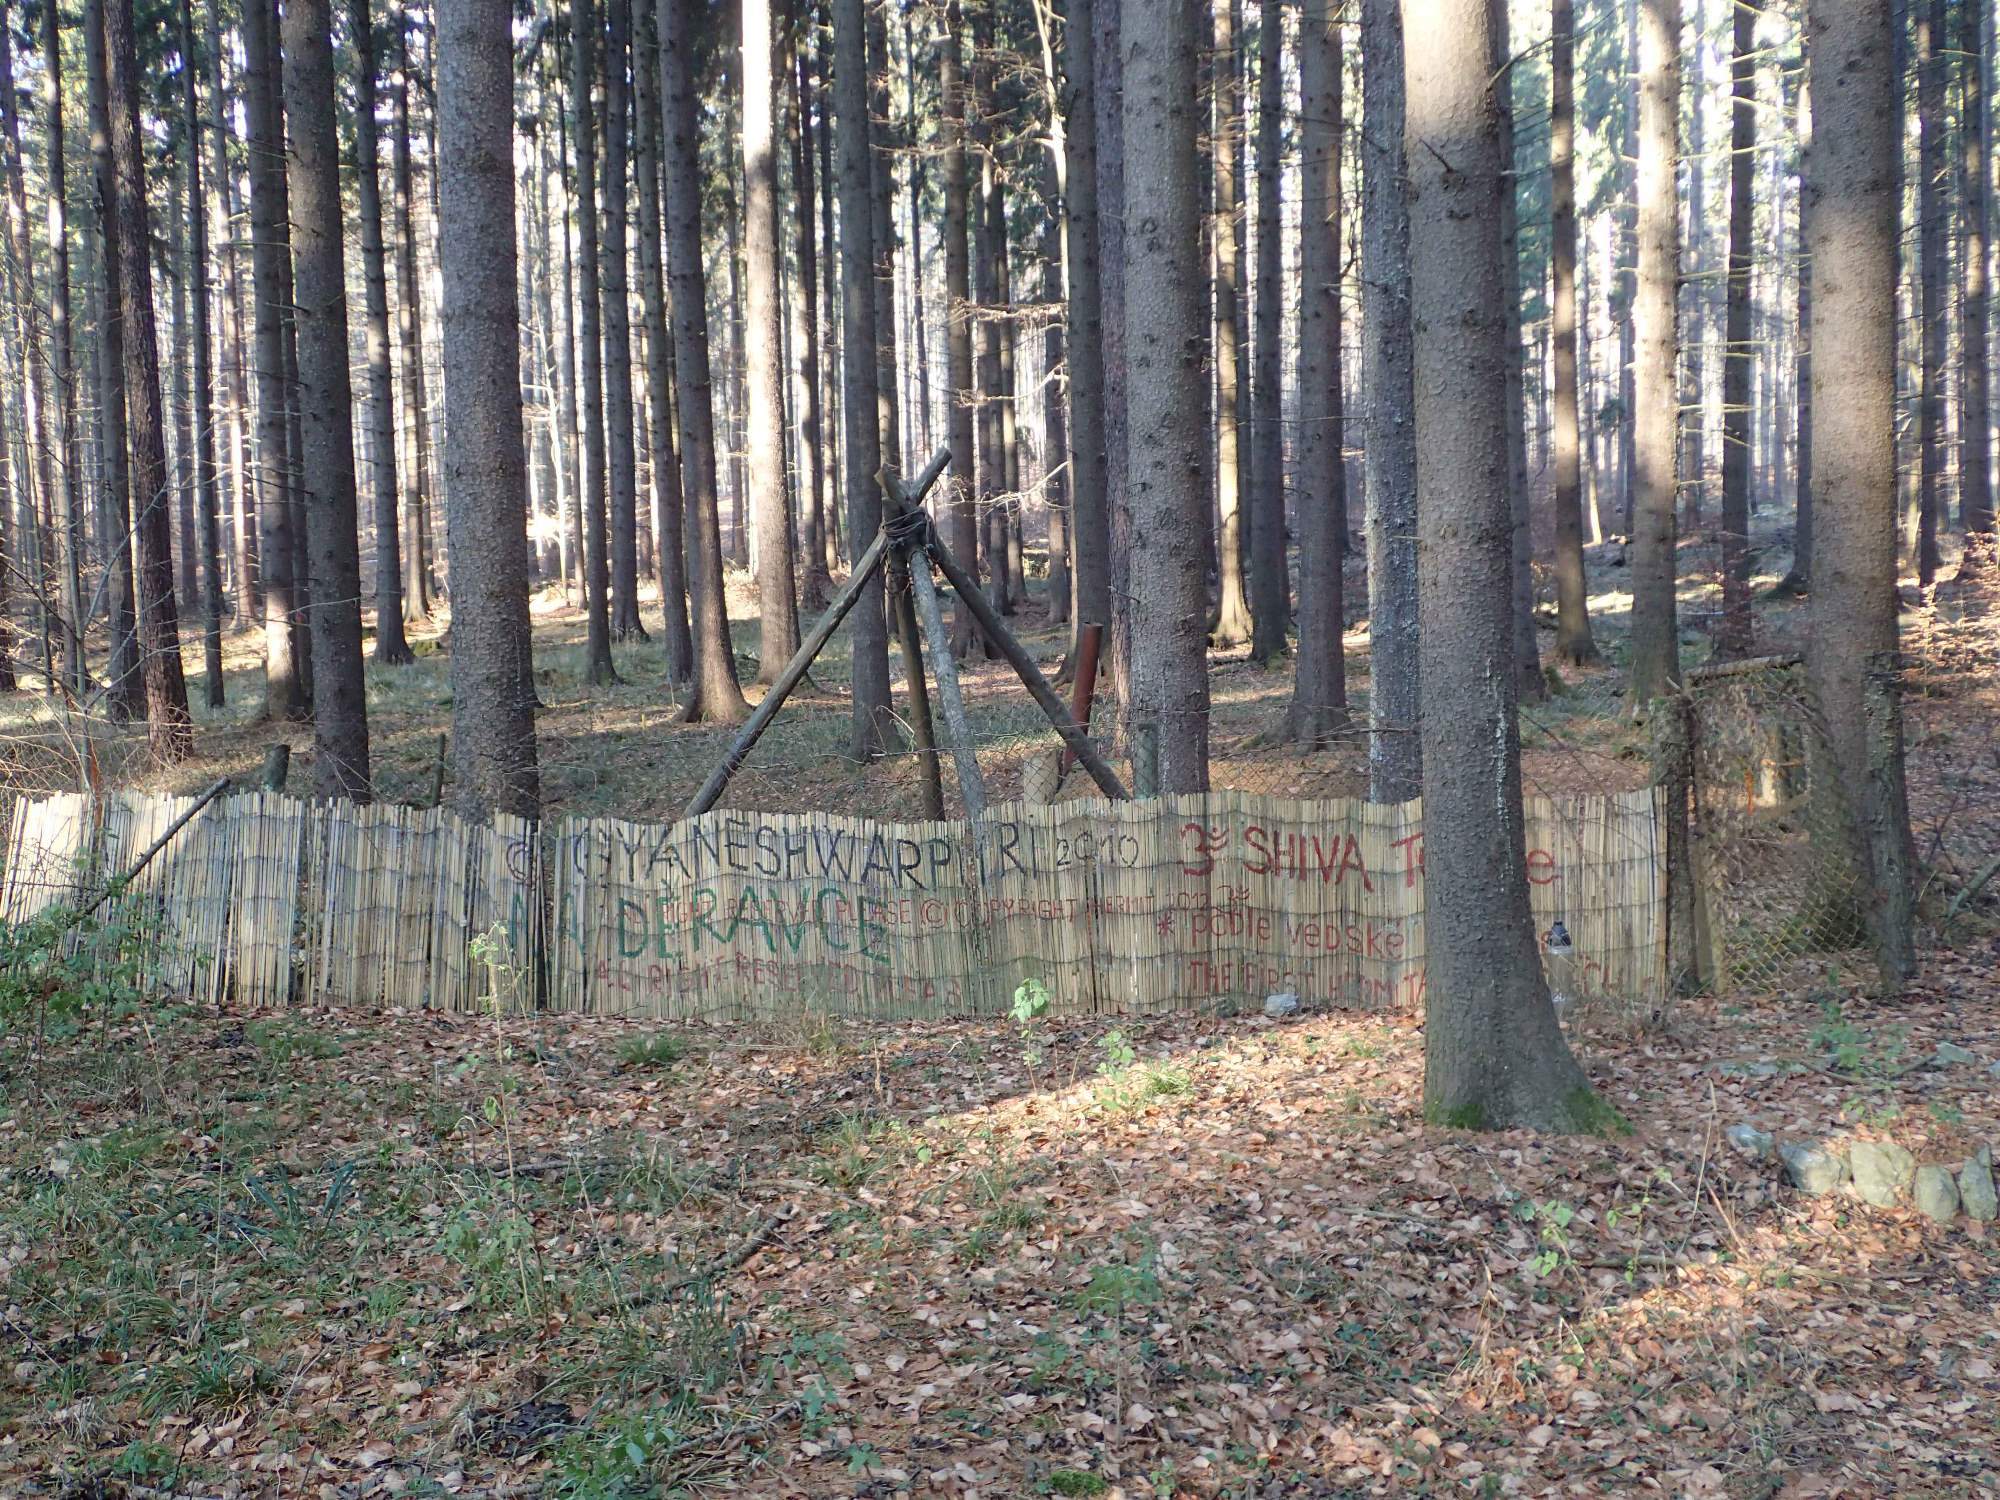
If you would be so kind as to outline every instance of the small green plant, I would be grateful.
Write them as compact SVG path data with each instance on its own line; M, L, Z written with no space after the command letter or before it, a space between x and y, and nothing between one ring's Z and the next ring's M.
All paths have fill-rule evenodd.
M687 1054L686 1043L671 1031L628 1037L619 1047L619 1060L624 1067L635 1070L665 1069L681 1061Z
M1136 1059L1136 1051L1121 1029L1113 1028L1102 1037L1099 1044L1102 1057L1099 1070L1101 1074L1115 1073L1130 1067Z
M1049 1007L1050 993L1043 981L1032 977L1023 980L1016 988L1009 1014L1019 1029L1023 1061L1031 1071L1039 1068L1044 1056L1040 1038L1040 1024Z
M532 1311L536 1301L535 1282L527 1262L537 1251L531 1223L518 1213L503 1211L482 1213L467 1207L447 1222L438 1248L464 1272L478 1301L487 1306L504 1306L517 1298L522 1311Z
M1048 1491L1059 1496L1090 1497L1106 1494L1110 1487L1105 1479L1088 1471L1072 1469L1057 1469L1050 1474L1048 1480Z
M112 1474L116 1477L144 1484L169 1482L179 1469L174 1450L161 1443L145 1440L139 1440L126 1445L112 1465Z
M565 1500L635 1500L658 1493L655 1467L680 1439L680 1409L668 1405L631 1414L609 1424L572 1433L557 1446L549 1492Z
M1150 1305L1160 1297L1160 1286L1150 1253L1136 1263L1113 1262L1097 1267L1087 1285L1072 1296L1078 1311L1120 1314L1130 1305Z
M1547 1279L1560 1269L1571 1264L1571 1242L1568 1231L1575 1213L1570 1205L1559 1200L1552 1200L1538 1205L1531 1200L1523 1200L1517 1212L1524 1221L1539 1224L1539 1240L1542 1247L1527 1264L1536 1277Z

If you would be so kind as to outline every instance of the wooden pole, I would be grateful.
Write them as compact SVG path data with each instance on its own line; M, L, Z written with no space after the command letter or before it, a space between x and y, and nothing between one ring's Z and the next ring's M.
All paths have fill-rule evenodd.
M886 533L879 531L856 563L853 573L737 734L721 762L717 765L682 814L685 819L709 811L787 698L809 671L812 663L866 588L874 585L890 545Z
M973 747L955 659L930 568L930 559L919 545L911 548L909 574L915 601L931 651L932 669L937 677L940 707L943 713L967 820L977 824L984 816L986 805L984 784Z
M912 592L913 581L908 552L899 546L890 554L890 592L905 674L913 739L921 767L926 817L933 821L944 821L945 811L938 752L924 669L922 644ZM894 480L887 480L884 488L894 495Z
M210 786L178 817L169 825L123 874L112 881L78 913L79 919L90 915L116 891L129 884L194 817L230 787L230 779L225 776Z
M1107 796L1123 801L1130 797L1125 787L1072 717L1031 656L1009 630L977 584L954 559L934 529L928 529L924 545L990 641L1002 653L1063 740Z

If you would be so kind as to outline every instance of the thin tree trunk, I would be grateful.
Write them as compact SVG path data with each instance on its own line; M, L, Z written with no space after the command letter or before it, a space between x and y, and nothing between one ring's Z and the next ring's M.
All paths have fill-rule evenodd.
M1721 557L1723 608L1715 646L1719 657L1740 657L1750 653L1752 627L1749 570L1749 541L1753 348L1752 339L1752 221L1757 142L1755 32L1762 7L1758 0L1734 0L1732 48L1732 116L1728 263L1723 378L1723 462L1721 508Z
M1574 155L1574 0L1552 0L1552 95L1550 156L1553 224L1551 317L1554 348L1553 464L1554 468L1555 545L1554 568L1558 608L1557 659L1572 668L1594 665L1599 659L1591 628L1584 554L1579 421L1577 306L1577 236Z
M1128 233L1123 247L1126 344L1130 365L1131 582L1136 599L1131 670L1134 714L1156 726L1161 794L1203 792L1208 785L1207 595L1200 540L1209 520L1200 475L1202 366L1184 356L1189 338L1201 326L1200 201L1196 178L1196 32L1193 7L1180 0L1124 0L1130 25L1122 27Z
M1995 506L1990 454L1992 434L1989 357L1991 304L1989 286L1991 119L1991 55L1985 35L1989 4L1963 0L1959 8L1959 49L1966 118L1961 121L1962 168L1967 186L1964 207L1964 299L1963 308L1960 521L1967 535L1960 576L1992 565Z
M169 457L174 493L171 531L177 568L177 597L183 608L193 609L198 596L194 485L189 380L192 352L188 334L186 224L192 196L187 193L183 159L190 154L187 141L174 141L175 170L167 172L166 243L158 248L156 273L168 284L170 339L165 355L171 443Z
M112 562L110 626L112 635L111 704L114 721L132 721L146 716L147 704L142 677L130 466L124 298L116 220L117 183L112 154L111 102L108 92L101 6L93 0L84 14L87 92L90 115L94 182L101 244L100 377L105 481L100 505L101 549Z
M408 624L426 624L431 614L430 573L426 547L430 486L427 383L421 341L421 291L416 269L416 247L409 97L411 62L409 39L412 25L408 9L398 5L398 69L392 95L393 139L392 164L397 225L397 330L401 351L409 472L404 477L403 510L399 536L404 572L402 603Z
M1410 297L1410 210L1405 188L1404 140L1405 124L1404 44L1399 0L1363 0L1362 232L1362 331L1367 413L1365 452L1370 630L1369 797L1377 802L1399 802L1418 796L1421 786L1418 577L1413 351Z
M447 540L453 568L451 669L456 804L471 817L503 812L532 819L540 812L528 596L526 476L519 380L512 134L514 104L508 6L495 0L439 0L438 136L439 220L446 414L444 455Z
M58 549L65 678L79 694L88 690L89 680L85 655L82 574L84 539L80 446L77 437L70 270L67 225L64 131L59 66L50 69L45 83L51 279L49 314L49 338L53 389L50 393L56 448L53 458L62 467L57 488L43 490L51 507L60 493ZM44 12L45 65L51 56L59 62L56 9L52 4Z
M1098 179L1093 0L1071 0L1064 36L1067 99L1064 140L1068 243L1067 330L1070 461L1072 474L1073 518L1071 541L1074 602L1071 647L1072 662L1086 626L1108 627L1110 621L1104 334Z
M1596 1099L1563 1038L1541 969L1529 906L1519 756L1507 471L1494 460L1506 446L1507 366L1518 361L1509 344L1499 226L1504 175L1489 0L1410 0L1405 9L1409 66L1407 162L1412 199L1412 299L1415 327L1418 510L1421 533L1421 650L1424 699L1451 708L1423 719L1427 958L1424 1112L1433 1125L1480 1129L1603 1130L1617 1118Z
M578 270L580 307L577 334L581 347L581 391L584 468L584 533L586 621L586 677L592 686L604 686L618 681L611 655L609 520L607 513L605 347L601 339L603 298L599 252L604 229L598 215L598 180L593 93L596 71L595 53L600 31L594 0L572 0L572 107L578 201Z
M1629 207L1619 217L1617 281L1619 353L1619 487L1623 546L1631 546L1637 511L1638 469L1636 454L1636 350L1633 313L1637 301L1638 223L1637 193L1641 102L1638 31L1639 0L1624 0L1624 60L1629 69L1620 159L1628 176Z
M680 456L674 443L672 351L667 325L661 237L660 149L662 122L659 94L657 0L640 0L635 9L634 65L638 145L640 267L642 314L646 332L648 423L657 535L655 539L663 610L668 682L682 688L693 678L694 652L688 613L687 574L682 519L683 480Z
M1814 531L1812 357L1813 295L1811 193L1801 190L1798 201L1799 274L1797 300L1797 340L1795 346L1796 419L1795 490L1795 514L1792 564L1778 589L1795 595L1810 589ZM1812 119L1809 77L1801 81L1797 104L1797 130L1802 178L1810 162ZM1810 73L1809 60L1802 57L1801 74Z
M563 518L566 601L574 607L581 593L583 566L583 495L584 483L579 406L576 323L578 315L573 249L575 208L569 132L556 129L556 151L563 205L560 228L562 270L561 321L558 333L563 381L561 419L567 481L567 505ZM562 68L554 67L559 119L564 106Z
M862 0L833 0L834 84L841 240L844 457L850 557L858 557L879 530L881 505L876 476L884 461L877 388L879 365L875 346L877 326L871 158L865 27ZM853 654L853 726L850 754L856 761L872 759L895 746L896 736L890 716L886 616L882 589L872 586L864 590L853 611L850 632Z
M1072 594L1069 533L1071 508L1066 400L1062 389L1069 376L1063 323L1052 317L1044 323L1042 355L1043 488L1048 530L1048 612L1051 625L1066 623L1071 616ZM1042 298L1050 308L1061 306L1066 282L1059 157L1052 152L1043 161L1045 218L1039 247L1043 270Z
M1107 598L1109 605L1109 676L1123 731L1129 728L1129 711L1134 703L1132 682L1134 603L1130 572L1131 515L1128 504L1129 430L1125 285L1126 191L1123 114L1124 103L1122 3L1105 0L1092 6L1093 113L1095 117L1104 423Z
M211 114L212 189L218 212L218 232L222 237L224 286L224 326L220 343L229 421L227 444L231 474L231 566L233 578L232 631L248 631L259 596L253 467L245 362L241 264L236 223L236 184L229 157L231 103L223 88L221 0L209 0L205 10Z
M1238 241L1243 204L1241 129L1241 74L1234 28L1234 0L1213 0L1214 92L1211 118L1214 146L1215 250L1214 353L1216 364L1216 484L1218 519L1218 603L1211 632L1211 645L1226 651L1249 642L1252 624L1243 566L1244 474L1239 455L1240 433L1237 419L1241 396L1240 267L1241 251Z
M800 635L795 590L795 572L785 470L785 414L782 396L782 302L779 285L780 243L773 33L775 21L773 0L741 0L744 202L745 208L747 455L751 505L757 534L757 576L760 616L758 683L773 684L798 647Z
M141 656L151 753L161 764L173 764L193 754L192 729L179 646L169 508L170 475L167 462L158 352L153 314L144 146L139 117L139 81L131 0L107 0L101 16L116 200L107 214L107 251L113 246L120 265L128 419L138 564L135 570Z
M975 411L983 433L984 417L974 373L971 269L972 193L968 155L970 120L977 111L976 96L970 93L963 60L963 24L958 0L949 0L939 57L945 150L943 175L947 380L947 431L952 460L941 502L949 546L962 564L977 576L979 501L982 495L974 433ZM962 656L974 636L971 607L961 598L953 628L953 649Z
M1518 160L1514 145L1513 54L1509 38L1507 0L1492 0L1493 68L1502 160L1505 171L1500 207L1501 264L1504 307L1510 332L1509 358L1505 371L1508 384L1507 429L1515 638L1520 697L1528 701L1541 701L1548 693L1540 668L1534 613L1531 522L1525 428L1526 416L1522 338L1522 295L1518 219Z
M1639 0L1639 148L1636 204L1638 260L1631 314L1635 339L1633 428L1635 468L1632 571L1632 634L1629 692L1634 712L1677 687L1680 679L1676 598L1676 461L1678 449L1675 285L1679 276L1675 179L1679 88L1679 0Z
M366 434L375 523L375 661L389 666L415 660L403 631L402 576L394 423L395 417L379 171L378 127L376 117L376 44L368 0L349 0L356 59L356 170L365 299L364 334L369 400Z
M198 106L192 0L181 0L179 17L185 126L187 134L193 362L193 478L198 497L198 547L203 618L204 666L207 706L219 709L225 702L221 647L222 585L219 534L219 503L214 445L213 370L210 339L208 218L201 177L201 116Z
M817 234L817 135L822 127L815 124L814 71L802 41L793 60L798 126L792 142L799 273L795 281L801 337L798 350L802 403L799 418L800 437L807 454L809 492L801 509L802 603L808 611L822 611L832 597L826 532L832 467L827 458L828 425L825 412L819 279L832 270L820 264ZM808 23L813 9L808 0L806 13Z
M1805 183L1811 238L1806 248L1815 284L1811 334L1816 458L1824 458L1814 477L1823 523L1816 538L1807 665L1829 733L1839 784L1850 789L1872 889L1871 913L1880 979L1894 992L1917 968L1903 865L1910 838L1909 812L1899 780L1871 775L1871 746L1864 701L1868 671L1897 652L1895 414L1898 111L1889 7L1885 0L1807 0L1814 134ZM1899 763L1901 744L1887 747Z
M601 244L603 361L603 405L608 453L610 552L610 629L614 640L648 639L638 609L637 475L634 432L627 231L630 92L628 86L632 0L606 0L608 42L602 69L604 85L604 183Z
M1302 544L1298 662L1287 728L1290 740L1313 746L1325 745L1347 729L1342 562L1346 515L1341 334L1341 216L1340 183L1343 86L1337 0L1304 0L1299 13L1301 139L1301 298L1298 377L1299 383L1298 506Z
M1285 477L1280 343L1282 298L1281 141L1283 7L1279 0L1260 0L1256 251L1252 441L1256 451L1248 519L1250 535L1250 600L1253 617L1251 657L1265 662L1286 652L1289 615L1285 534Z
M362 653L361 592L345 270L330 0L286 0L283 22L284 98L290 166L301 433L298 481L306 517L314 691L314 785L319 797L371 800L367 695ZM508 383L518 403L518 358L510 349ZM510 305L514 295L511 279L505 288Z
M871 137L869 180L872 254L876 287L874 302L878 416L882 463L888 474L901 474L903 463L897 368L895 236L893 207L896 130L890 120L885 6L869 5L866 12L866 53L871 118L883 121L879 138Z
M695 657L692 691L683 716L691 722L737 722L749 712L738 683L726 612L717 489L717 468L702 249L696 96L693 75L693 0L663 0L660 31L668 272L673 323L691 623Z
M1944 74L1947 65L1944 44L1945 0L1918 0L1915 16L1915 64L1917 71L1919 149L1918 212L1920 316L1920 382L1917 407L1920 462L1917 557L1919 583L1927 588L1934 582L1939 563L1939 522L1945 510L1945 395L1943 390L1947 316L1944 282L1947 233L1941 183L1945 164Z

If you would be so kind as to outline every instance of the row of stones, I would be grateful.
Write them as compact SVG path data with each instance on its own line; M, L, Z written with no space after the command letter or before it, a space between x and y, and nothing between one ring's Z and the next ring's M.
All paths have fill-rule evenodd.
M1950 1222L1961 1212L1974 1222L1992 1222L2000 1212L2000 1194L1996 1194L1991 1146L1983 1146L1956 1169L1942 1164L1918 1164L1909 1150L1889 1142L1860 1141L1849 1144L1844 1152L1818 1142L1788 1142L1780 1145L1770 1134L1742 1124L1727 1131L1732 1144L1749 1156L1781 1160L1792 1184L1814 1197L1841 1191L1875 1207L1891 1208L1908 1203L1936 1222Z

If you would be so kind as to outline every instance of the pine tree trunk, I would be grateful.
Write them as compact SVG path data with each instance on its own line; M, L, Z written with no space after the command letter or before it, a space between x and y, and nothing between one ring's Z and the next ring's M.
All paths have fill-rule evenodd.
M365 300L364 334L369 400L366 434L375 530L375 661L387 666L415 660L404 634L402 614L402 576L387 287L378 168L379 148L376 115L376 45L368 0L349 0L356 59L356 171Z
M1067 378L1066 342L1062 323L1052 317L1044 323L1042 352L1043 487L1048 529L1048 615L1051 625L1069 621L1072 602L1071 566L1069 554L1070 474L1066 464L1068 441L1063 385ZM1051 308L1060 306L1065 292L1064 237L1057 157L1052 152L1043 162L1044 220L1039 251L1043 270L1042 299Z
M251 629L253 610L260 605L249 406L245 374L242 280L236 221L236 183L228 153L233 105L223 89L221 0L208 0L205 12L208 75L211 100L211 177L223 263L223 328L219 344L228 415L227 451L231 480L231 518L232 632Z
M50 71L45 84L51 278L49 313L49 340L53 389L49 396L60 481L45 493L52 508L60 494L58 555L65 680L80 694L88 690L89 678L85 656L82 575L84 536L80 451L77 435L63 116L57 69ZM45 53L58 56L56 7L50 6L44 13Z
M403 605L408 624L425 624L431 615L430 574L427 552L430 481L427 383L421 341L421 292L417 274L409 95L411 64L409 40L412 26L408 10L398 5L398 70L392 97L394 132L392 159L397 226L398 338L401 348L408 471L404 478L403 512L399 538L404 570Z
M1233 0L1213 0L1214 93L1213 104L1215 235L1214 355L1216 363L1216 487L1218 518L1217 551L1219 598L1211 630L1211 645L1226 651L1248 644L1251 633L1251 618L1243 568L1244 472L1239 456L1240 434L1237 418L1241 396L1240 261L1239 233L1243 204L1241 129L1241 74L1235 35Z
M446 414L444 451L447 544L453 563L451 666L455 803L470 817L500 812L533 819L540 811L529 617L526 474L519 373L513 134L514 104L508 6L501 0L438 0L439 231Z
M1574 0L1552 0L1552 95L1550 156L1553 224L1551 316L1554 353L1553 447L1555 539L1554 569L1558 609L1557 659L1564 665L1583 668L1599 660L1588 611L1588 590L1584 558L1579 421L1577 304L1577 237L1574 159Z
M1639 143L1636 213L1638 259L1631 313L1634 335L1634 505L1631 567L1633 599L1629 692L1634 712L1677 687L1680 679L1676 598L1676 463L1678 447L1675 289L1678 278L1678 214L1675 197L1679 83L1679 0L1642 0L1639 25Z
M717 488L717 465L702 249L696 95L693 77L693 0L663 0L660 31L668 275L675 344L675 384L680 431L688 580L695 667L692 691L683 715L691 722L737 722L749 711L739 688L726 611Z
M886 471L896 475L904 469L898 394L896 309L895 236L893 209L896 132L890 118L885 6L869 5L866 14L866 56L869 78L870 118L884 121L879 138L872 139L869 169L871 240L876 288L874 304L877 370L876 389L882 462Z
M1814 529L1812 364L1813 276L1810 256L1813 237L1811 218L1812 194L1801 190L1798 201L1798 227L1799 263L1794 377L1796 386L1795 513L1792 565L1779 585L1780 591L1797 595L1810 589ZM1808 79L1800 86L1797 102L1797 129L1801 175L1810 163L1812 131L1811 93ZM1809 55L1802 60L1802 72L1810 74Z
M637 474L634 429L627 231L630 92L628 82L631 30L631 0L605 0L608 34L602 69L604 92L603 206L601 243L603 360L603 407L609 465L610 589L610 629L614 640L648 639L638 609Z
M1525 428L1526 416L1522 336L1522 295L1518 217L1519 161L1514 147L1513 54L1509 37L1507 0L1492 0L1493 66L1502 162L1506 170L1500 206L1501 263L1504 304L1510 335L1505 373L1508 384L1507 431L1516 662L1521 698L1537 702L1548 695L1540 669L1534 613L1531 522Z
M1126 183L1123 108L1122 0L1102 0L1091 8L1094 113L1096 138L1104 427L1107 596L1109 607L1109 677L1122 731L1129 729L1129 710L1134 703L1132 677L1134 619L1130 543L1127 350L1125 289Z
M1919 150L1918 209L1920 316L1920 382L1917 407L1920 466L1917 553L1918 582L1926 588L1934 582L1940 561L1938 529L1945 506L1944 363L1948 316L1944 283L1947 233L1942 188L1945 157L1944 79L1947 64L1944 45L1945 0L1915 0L1915 65L1917 70Z
M977 172L969 208L973 287L977 309L971 314L977 330L977 385L974 403L978 438L975 503L980 544L967 567L974 579L985 575L989 600L997 610L1005 610L1004 542L996 526L996 512L1006 488L1005 457L1000 434L1000 330L994 314L1000 297L995 227L1005 212L995 201L1001 192L993 136L993 31L990 5L974 8L970 103L971 135Z
M1708 50L1706 40L1706 0L1691 0L1693 13L1689 25L1694 50L1691 64L1699 91L1688 113L1688 148L1685 159L1686 202L1677 204L1683 246L1681 260L1684 270L1675 302L1682 333L1676 346L1679 363L1678 412L1680 529L1692 536L1700 526L1705 501L1706 471L1707 372L1710 270L1707 259L1708 192L1706 184L1705 87L1701 87Z
M819 290L822 273L831 275L831 268L820 265L817 236L817 162L815 138L821 127L814 124L813 69L802 46L796 50L794 84L796 90L798 129L792 142L798 237L796 247L799 272L794 284L798 301L797 317L802 333L798 346L802 400L799 421L800 437L807 454L809 491L801 508L802 603L808 611L823 611L832 596L826 533L831 469L827 453L830 431L825 411Z
M1281 141L1283 7L1279 0L1260 0L1256 253L1252 440L1256 450L1248 520L1250 535L1250 600L1253 617L1251 657L1266 662L1285 653L1290 622L1285 539L1285 477L1280 343L1282 298Z
M605 229L598 214L598 170L595 131L598 116L593 94L597 72L596 51L602 32L593 0L573 0L571 25L572 109L578 202L578 273L580 308L577 335L581 348L580 386L584 465L583 513L586 617L586 678L593 687L618 681L611 657L611 567L606 465L607 439L605 358L602 311L604 299L600 278L600 248Z
M1633 314L1637 298L1638 231L1637 194L1641 100L1638 31L1639 0L1624 0L1624 59L1629 70L1620 158L1630 179L1625 187L1631 207L1619 219L1617 282L1619 353L1619 486L1623 547L1631 545L1637 510L1638 469L1636 455L1636 351Z
M1961 156L1966 188L1964 205L1961 460L1960 521L1966 533L1966 548L1961 563L1961 576L1992 565L1995 509L1990 453L1992 434L1989 356L1991 303L1989 278L1991 122L1990 54L1984 21L1990 9L1984 0L1962 0L1959 9L1959 55L1966 117L1961 122Z
M1419 795L1422 771L1419 712L1416 466L1410 291L1410 216L1404 185L1404 49L1399 0L1363 0L1362 217L1362 347L1368 405L1365 450L1370 631L1369 797L1377 802L1399 802Z
M1887 0L1808 0L1807 17L1814 131L1805 184L1811 235L1806 248L1815 283L1810 336L1814 365L1815 488L1821 522L1815 546L1807 667L1830 738L1840 784L1850 789L1857 805L1858 834L1874 888L1871 909L1878 967L1885 987L1898 989L1916 970L1912 932L1895 917L1909 910L1897 871L1910 838L1908 804L1870 775L1865 689L1870 664L1897 652L1895 424L1897 185L1899 139L1893 37Z
M120 269L132 490L135 502L134 533L138 557L135 570L141 658L151 753L160 764L174 764L193 753L192 729L179 646L169 508L170 474L167 463L158 352L153 312L144 144L139 117L139 79L130 0L107 0L101 16L116 197L107 217L107 250L115 243Z
M1716 640L1716 655L1727 658L1749 655L1752 630L1749 567L1749 541L1752 395L1751 382L1755 353L1752 341L1752 226L1756 150L1756 26L1762 7L1758 0L1735 0L1732 45L1732 110L1729 227L1723 380L1723 431L1721 517L1722 615Z
M1298 499L1302 550L1299 598L1299 653L1287 728L1290 740L1313 746L1325 745L1348 727L1344 647L1343 560L1346 516L1341 328L1341 220L1340 185L1343 88L1337 0L1304 0L1299 12L1301 140L1301 299L1298 376L1299 388Z
M655 538L663 610L668 681L678 689L692 679L694 656L688 611L686 562L682 518L682 469L674 441L672 351L667 326L661 240L660 145L662 125L659 91L657 0L639 0L635 8L634 66L638 147L640 267L642 314L646 334L648 431L654 494Z
M581 595L583 566L583 477L579 404L576 323L578 314L573 250L575 203L570 157L570 132L555 129L559 184L563 206L559 223L562 269L561 317L556 336L560 345L562 391L560 417L566 484L566 506L562 519L566 602L575 607ZM561 67L554 67L558 119L566 105Z
M190 295L192 300L193 404L193 481L197 496L197 532L190 541L198 552L199 572L197 591L202 603L206 703L211 709L223 706L225 700L221 648L222 588L219 531L219 502L214 444L213 369L210 338L208 217L201 176L201 116L198 106L191 0L180 0L179 24L188 179Z
M128 722L146 717L147 705L141 667L142 649L138 610L130 464L124 298L116 219L117 182L112 153L111 105L108 90L101 5L92 0L84 14L87 92L90 115L94 181L101 245L102 300L99 311L99 377L105 478L99 516L101 550L112 560L110 627L112 636L111 709L115 721Z
M168 284L170 342L165 352L170 439L169 459L174 491L171 532L177 568L177 598L183 608L193 609L199 596L196 570L195 509L189 379L192 353L188 332L187 216L192 199L187 192L183 168L188 153L186 140L174 140L175 169L167 173L168 190L164 212L167 242L157 249L156 274Z
M1125 0L1127 26L1122 27L1127 233L1123 247L1126 349L1130 364L1131 584L1136 599L1131 668L1134 719L1156 725L1161 794L1203 792L1208 786L1207 594L1200 539L1209 522L1201 481L1201 365L1186 357L1187 342L1201 326L1200 205L1196 167L1197 111L1195 9L1181 0Z
M996 328L999 358L996 414L999 431L1001 501L997 509L998 542L993 568L998 603L1004 615L1012 615L1024 593L1018 533L1021 490L1016 395L1016 338L1012 292L1008 215L1002 175L996 170L994 190L988 204L994 216L991 231L994 250Z
M800 637L785 466L785 410L782 395L782 304L779 285L780 246L773 33L775 22L773 0L741 0L744 202L745 207L747 455L751 507L757 534L757 576L760 616L758 683L773 684L799 646Z
M877 388L878 371L875 260L873 245L872 149L868 110L869 87L863 0L833 0L835 142L839 185L845 483L850 559L858 558L879 530L881 505L876 476L884 460ZM890 716L886 616L882 589L865 588L852 612L850 631L853 654L853 727L850 754L857 761L872 759L895 746L896 736Z
M1508 478L1493 456L1505 453L1509 346L1499 224L1506 178L1492 64L1495 51L1488 0L1414 0L1406 6L1412 305L1416 329L1415 370L1423 697L1452 708L1423 719L1427 961L1424 1106L1428 1122L1462 1129L1602 1130L1613 1115L1598 1102L1564 1041L1541 969L1528 898L1519 759Z
M976 575L979 555L979 504L983 494L974 435L975 412L983 433L984 415L974 374L971 246L972 189L968 156L970 119L978 110L963 64L963 23L958 0L952 0L946 8L940 62L944 146L943 189L944 216L943 247L946 303L947 433L952 458L941 505L947 543L961 564ZM971 608L960 599L953 629L953 650L962 655L975 635Z
M284 98L290 168L301 433L298 482L306 517L313 665L315 746L314 781L317 796L367 801L372 797L365 674L363 665L355 465L341 193L329 0L286 0L283 22ZM518 402L518 369L511 356L507 372Z
M1064 139L1068 244L1067 324L1069 431L1073 505L1071 540L1074 605L1071 644L1072 660L1084 626L1110 624L1105 391L1104 322L1098 192L1097 123L1094 87L1094 0L1071 0L1064 36L1066 106Z

